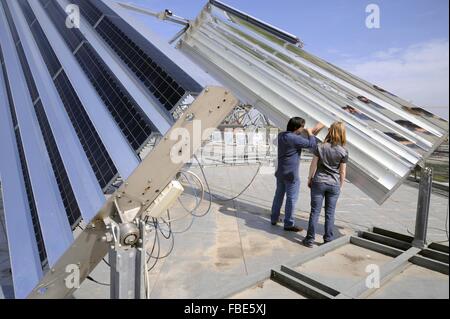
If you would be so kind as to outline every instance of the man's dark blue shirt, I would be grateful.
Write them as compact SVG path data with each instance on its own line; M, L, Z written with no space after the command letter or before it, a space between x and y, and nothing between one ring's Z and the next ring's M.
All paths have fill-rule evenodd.
M299 180L299 167L302 149L315 149L317 146L316 136L310 136L307 138L292 132L283 132L278 135L278 167L275 176L286 181L293 182Z

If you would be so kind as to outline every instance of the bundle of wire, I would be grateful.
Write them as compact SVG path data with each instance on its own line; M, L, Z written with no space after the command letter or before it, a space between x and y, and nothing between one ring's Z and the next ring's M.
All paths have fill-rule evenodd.
M205 184L202 180L199 176L191 171L183 171L179 173L179 177L183 176L186 180L193 191L196 203L194 209L188 209L180 198L178 199L180 206L184 209L185 214L176 218L171 218L169 209L167 212L167 220L163 218L155 219L147 218L145 221L149 234L154 233L152 247L149 253L147 250L148 257L145 266L146 295L149 299L150 287L150 282L148 276L149 272L153 270L159 261L169 256L173 251L175 243L175 234L179 234L187 232L193 225L195 218L200 218L205 216L210 213L212 206L213 198L221 202L233 201L243 195L253 183L260 171L262 165L261 162L255 174L247 186L235 196L231 198L222 198L215 195L211 192L210 186L205 172L204 167L196 156L194 156L202 174ZM174 222L179 221L190 216L192 217L187 227L181 231L173 231L172 226ZM171 240L170 247L166 253L161 255L161 236L166 240ZM204 212L200 213L198 211L205 198L205 185L208 195L208 207ZM188 176L192 177L198 183L199 191L189 179Z

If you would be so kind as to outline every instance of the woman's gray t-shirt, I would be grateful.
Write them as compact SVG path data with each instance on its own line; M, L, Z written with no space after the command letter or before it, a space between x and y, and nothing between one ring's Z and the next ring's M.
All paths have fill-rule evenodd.
M319 145L314 151L314 155L318 157L319 160L316 173L314 177L314 182L318 183L322 183L330 185L340 185L340 167L341 163L348 163L348 151L343 147L339 145L334 146L328 143L324 143Z

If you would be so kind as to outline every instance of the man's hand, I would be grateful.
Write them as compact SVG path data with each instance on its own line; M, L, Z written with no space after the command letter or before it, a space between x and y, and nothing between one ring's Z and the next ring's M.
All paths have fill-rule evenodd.
M308 136L313 136L314 134L314 129L310 128L306 128L305 131L306 133L307 131Z
M312 185L313 179L311 178L308 179L308 184L307 184L310 189L312 188Z

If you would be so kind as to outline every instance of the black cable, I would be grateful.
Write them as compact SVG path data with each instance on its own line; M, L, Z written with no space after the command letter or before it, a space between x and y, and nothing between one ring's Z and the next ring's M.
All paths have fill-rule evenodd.
M149 258L147 260L147 264L148 264L153 255L154 249L155 249L157 240L158 232L156 228L155 220L153 217L153 222L155 229L155 234L154 241L151 252L150 251Z
M147 262L150 261L151 258L155 258L155 260L153 264L150 268L147 269L147 272L149 272L155 267L159 260L160 252L160 241L157 228L157 222L153 217L153 221L155 228L155 237L158 244L158 252L156 257L154 257L152 256L155 245L154 246L152 249L152 253L151 253L149 258Z
M231 198L227 198L225 199L221 198L214 194L212 194L209 185L208 180L204 171L204 167L203 166L195 155L194 156L194 157L199 165L202 175L205 180L205 181L210 197L214 197L219 200L219 201L224 202L232 201L238 198L247 191L256 179L259 173L263 163L259 163L259 166L255 174L250 182L240 193L235 196Z
M88 276L85 278L97 284L104 286L110 286L110 284L100 282L96 280L90 276Z
M157 223L159 230L164 238L169 240L172 235L171 223L169 222L166 222L163 218L160 219L164 222L163 223L167 225L169 230L169 234L166 236L163 231L160 225L158 221ZM169 210L167 210L168 218L169 221L170 221L170 215Z
M160 255L160 251L158 252L158 256L153 256L153 249L152 252L150 254L149 258L147 259L147 263L149 262L151 258L153 258L159 260L166 258L172 253L174 248L175 242L175 238L171 229L170 227L170 236L166 237L163 237L167 239L172 238L171 245L171 246L166 254L162 256ZM160 231L163 235L160 225L156 220L154 224L154 225L159 228ZM159 245L160 245L159 235L156 237L155 238L158 243L158 248L160 249ZM166 225L168 225L167 222ZM155 242L154 245L156 244Z

